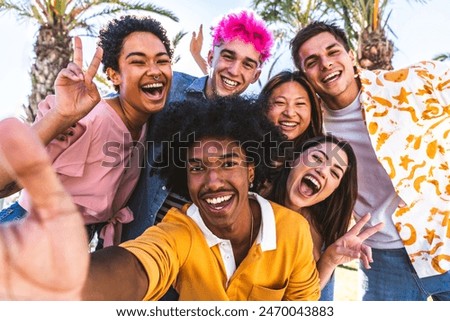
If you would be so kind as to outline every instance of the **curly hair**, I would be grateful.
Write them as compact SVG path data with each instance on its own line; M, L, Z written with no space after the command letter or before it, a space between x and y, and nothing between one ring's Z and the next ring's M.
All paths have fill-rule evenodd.
M343 45L346 51L350 51L349 41L343 29L342 29L333 23L329 23L320 21L313 21L305 27L299 30L295 36L290 43L291 53L295 66L303 73L299 56L298 52L303 44L310 39L315 36L321 33L326 32L330 33L334 36L337 41Z
M256 51L260 53L261 57L261 62L265 62L271 55L271 50L274 43L272 32L267 28L264 21L256 16L256 14L247 10L243 10L237 13L230 13L222 18L214 28L212 26L213 46L219 46L225 42L229 42L237 38L246 43L252 44Z
M312 223L322 237L326 248L340 237L346 233L350 223L353 208L356 201L358 188L357 179L357 160L351 145L346 141L338 139L334 136L328 134L312 138L304 142L302 146L298 146L294 152L295 158L298 158L300 154L312 147L329 142L336 144L341 149L346 153L348 160L348 167L340 182L339 186L327 198L320 202L309 207L311 214ZM292 167L286 166L279 171L278 176L274 179L272 189L267 198L280 204L285 204L287 192L286 185Z
M294 72L286 70L287 71L282 71L271 78L262 89L258 98L263 109L264 114L268 114L271 104L270 100L274 90L285 83L292 82L297 82L306 90L311 104L311 121L304 133L303 133L293 141L293 146L299 146L307 139L323 134L322 113L318 99L315 91L305 77L301 75L299 71L294 71Z
M99 36L98 44L103 50L103 56L102 60L104 73L109 67L116 71L119 71L119 65L118 65L120 53L122 49L124 40L127 36L134 32L148 32L153 34L161 40L170 58L172 58L174 51L165 29L164 29L159 21L147 16L143 17L139 17L131 15L128 15L112 20L100 31Z
M166 178L173 191L183 196L188 197L186 172L187 150L197 142L206 138L217 140L225 139L237 142L244 151L248 162L255 164L255 177L253 190L258 190L260 186L268 177L273 161L277 159L279 153L277 149L281 144L283 138L277 127L272 124L261 112L261 108L253 98L238 96L227 96L208 100L202 99L189 99L171 104L162 111L154 130L155 140L162 146L158 164L161 176Z

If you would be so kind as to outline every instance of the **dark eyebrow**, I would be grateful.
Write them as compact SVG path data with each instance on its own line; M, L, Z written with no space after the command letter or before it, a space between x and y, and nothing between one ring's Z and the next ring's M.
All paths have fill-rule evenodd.
M230 152L232 153L225 154L218 158L221 158L219 159L234 158L240 158L240 155L234 152Z
M334 43L333 43L326 47L326 50L328 50L332 49L337 46L341 46L341 44L337 41Z
M236 158L240 158L240 155L234 152L233 152L222 155L222 156L219 157L219 159L226 159L236 157ZM202 160L197 158L191 158L187 160L189 161L187 162L192 163L202 163Z
M324 151L320 150L315 150L318 152L322 154L327 161L329 160L329 157L328 156ZM335 167L341 171L343 175L345 173L344 169L337 163L333 166Z
M337 46L340 46L340 43L336 41L336 42L333 43L326 47L327 52L328 51L332 49ZM305 57L304 63L308 62L307 61L316 57L318 57L318 55L314 54L311 55L306 58Z
M132 56L134 56L145 57L146 55L142 52L131 52L125 57L126 59ZM160 57L165 55L170 56L166 53L168 52L160 52L156 54L156 57Z
M228 49L222 49L220 53L222 54L224 53L231 54L229 55L235 56L236 54L236 52Z
M236 56L236 52L228 49L224 49L221 51L221 55L223 53L227 53L233 56L234 57ZM244 60L250 63L252 63L256 65L254 66L258 66L258 62L253 59L249 57L245 57L245 59Z

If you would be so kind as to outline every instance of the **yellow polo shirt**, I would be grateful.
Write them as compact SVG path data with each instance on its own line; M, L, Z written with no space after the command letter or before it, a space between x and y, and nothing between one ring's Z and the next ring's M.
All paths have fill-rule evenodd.
M313 255L313 245L307 221L297 213L254 194L262 209L262 224L257 238L247 256L231 275L227 277L227 268L224 264L220 248L222 242L211 242L193 218L185 214L189 210L187 205L181 211L172 207L161 223L148 229L139 237L122 245L139 259L148 274L149 284L144 300L156 300L166 293L172 283L180 295L179 300L264 300L268 301L285 300L318 300L320 293L319 277Z

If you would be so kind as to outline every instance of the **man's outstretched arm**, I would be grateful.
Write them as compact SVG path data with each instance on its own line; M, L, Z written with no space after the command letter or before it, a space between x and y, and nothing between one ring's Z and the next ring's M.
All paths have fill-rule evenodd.
M0 121L0 164L7 170L8 174L28 190L34 208L22 222L0 225L0 300L76 300L80 299L105 300L135 300L143 298L148 284L146 273L141 265L133 255L123 248L114 247L93 253L91 261L89 256L87 235L82 217L53 170L46 152L40 140L32 129L15 118Z
M97 48L95 53L88 68L85 72L82 69L83 55L82 44L79 37L74 37L74 60L68 64L68 66L60 71L55 82L56 105L42 118L31 126L44 145L46 145L52 140L67 130L73 124L89 113L100 100L100 95L93 80L101 62L103 52L101 48ZM22 188L9 175L0 165L0 199L13 194Z
M81 298L81 292L87 276L89 258L87 248L87 236L82 217L52 169L48 156L42 144L30 127L13 118L0 121L0 158L1 164L13 178L28 190L33 203L33 209L30 214L23 222L0 225L0 300L75 300Z

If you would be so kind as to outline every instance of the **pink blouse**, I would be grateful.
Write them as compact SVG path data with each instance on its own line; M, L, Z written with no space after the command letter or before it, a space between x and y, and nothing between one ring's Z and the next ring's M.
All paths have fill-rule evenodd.
M134 144L130 133L121 119L109 104L102 100L89 114L79 121L73 129L74 135L68 137L63 142L55 139L46 146L54 168L66 190L72 195L74 203L78 205L86 224L108 222L100 232L100 236L104 241L104 247L120 243L122 223L127 223L133 220L133 214L126 204L137 182L144 159L147 124L142 128L139 140ZM41 113L38 118L42 117L55 103L55 96L49 96L38 105ZM28 211L31 207L28 193L24 190L19 200L19 204Z

